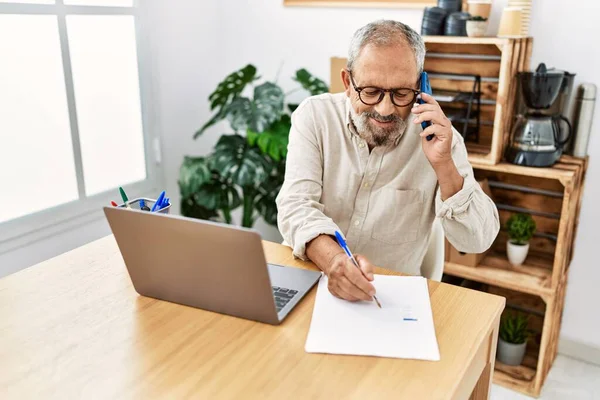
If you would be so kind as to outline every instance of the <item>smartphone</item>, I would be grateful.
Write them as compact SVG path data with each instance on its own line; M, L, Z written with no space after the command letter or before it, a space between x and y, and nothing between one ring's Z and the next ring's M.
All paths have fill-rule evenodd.
M420 91L432 95L432 91L428 77L428 75L426 72L422 72L420 78L421 84ZM425 121L421 124L424 131L427 127L432 126L430 121ZM434 135L435 134L431 134L426 137L426 141L431 141L433 139ZM425 102L421 99L419 99L418 102L420 104L424 104Z

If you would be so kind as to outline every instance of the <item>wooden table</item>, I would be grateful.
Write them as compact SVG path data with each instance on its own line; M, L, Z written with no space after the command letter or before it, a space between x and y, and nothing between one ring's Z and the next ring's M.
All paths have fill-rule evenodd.
M229 398L245 399L252 398L300 399L327 398L466 399L484 399L489 397L500 314L504 307L504 298L435 282L428 283L441 358L440 362L312 354L304 351L316 290L312 291L279 327L222 315L140 296L134 291L114 238L109 236L0 280L0 399L53 398L61 399L84 398L187 398L206 399ZM265 241L264 248L269 262L308 268L315 266L294 259L289 248Z

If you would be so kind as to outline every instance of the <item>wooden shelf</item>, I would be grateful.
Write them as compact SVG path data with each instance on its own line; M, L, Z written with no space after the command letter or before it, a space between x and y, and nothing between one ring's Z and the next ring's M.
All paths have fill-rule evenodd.
M507 375L513 379L518 380L524 382L530 382L534 380L536 373L535 369L525 366L526 365L512 366L502 363L496 359L495 365L495 369Z
M512 121L513 105L516 89L516 81L514 77L518 71L528 70L533 38L526 37L514 38L484 37L479 38L448 36L423 36L427 49L424 68L431 76L431 87L438 90L455 90L471 92L474 87L475 81L466 82L464 78L478 76L482 79L480 89L483 100L478 110L482 120L493 121L493 125L481 125L475 141L470 136L466 142L479 144L478 153L475 158L478 163L493 165L501 161L509 127ZM442 109L446 112L453 110L466 110L469 105L459 102L442 104ZM470 82L470 88L464 87Z
M473 143L465 142L467 149L469 160L471 164L478 165L478 161L481 162L485 162L486 155L489 151L489 146L481 145Z
M572 180L577 177L577 172L572 169L563 169L563 164L559 163L549 168L530 167L517 165L509 163L503 162L493 165L481 163L481 160L477 153L469 156L469 159L474 169L479 169L483 170L507 173L524 176L559 180L565 185ZM478 151L475 147L474 151Z
M496 360L495 365L495 371L493 375L493 382L503 386L526 394L532 396L537 397L535 389L535 383L536 371L533 369L522 365L518 366L510 366L503 364Z
M492 254L487 256L477 267L471 267L448 262L445 263L444 273L475 281L535 295L539 296L545 299L554 296L554 291L551 287L552 273L552 260L533 255L528 256L527 263L519 267L513 267L503 255Z
M522 365L515 367L504 365L496 361L494 376L495 383L534 397L539 396L557 353L566 289L568 267L573 253L572 249L578 220L588 159L564 156L550 168L533 168L504 163L490 166L488 162L473 162L479 154L473 154L469 157L479 180L485 178L505 186L492 186L492 196L503 205L519 207L538 213L559 215L559 221L539 221L540 232L554 237L547 243L534 237L525 265L518 267L510 267L505 254L506 232L501 232L491 252L476 268L446 262L445 273L471 281L480 282L488 286L482 289L504 297L521 311L530 314L532 327L537 333L534 340L529 342L527 353Z

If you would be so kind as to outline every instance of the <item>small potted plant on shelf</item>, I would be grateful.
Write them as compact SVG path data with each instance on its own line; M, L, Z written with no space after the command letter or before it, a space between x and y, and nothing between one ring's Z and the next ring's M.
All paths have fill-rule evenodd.
M497 352L497 359L501 362L508 365L515 366L520 365L524 359L529 332L527 328L530 319L522 314L512 314L504 313L501 320L499 334Z
M506 228L508 232L509 239L507 242L507 256L510 263L514 266L520 266L526 259L529 249L529 241L535 232L536 224L532 217L528 214L519 213L511 215L506 224Z
M472 16L466 23L466 29L468 37L484 37L487 30L488 23L487 18L479 16Z

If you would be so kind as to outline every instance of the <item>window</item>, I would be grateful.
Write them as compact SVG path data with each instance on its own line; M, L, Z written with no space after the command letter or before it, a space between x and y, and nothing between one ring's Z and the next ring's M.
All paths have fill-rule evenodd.
M144 52L137 34L139 22L138 10L131 0L0 0L0 130L0 243L35 230L93 212L100 213L102 205L108 205L110 200L119 200L117 188L123 186L131 198L157 189L156 163L158 155L151 152L158 144L150 134L143 117L149 115L144 70L141 56Z

